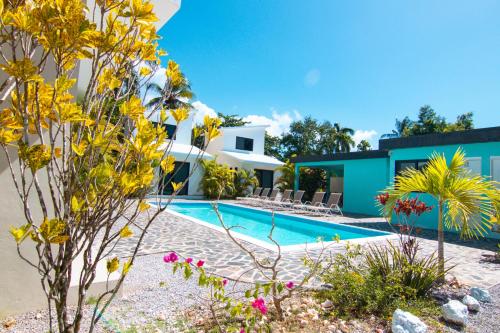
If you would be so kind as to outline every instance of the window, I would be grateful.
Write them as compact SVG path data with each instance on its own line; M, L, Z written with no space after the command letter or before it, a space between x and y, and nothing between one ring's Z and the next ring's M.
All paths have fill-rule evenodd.
M481 157L469 157L471 158L466 158L466 161L464 167L470 171L472 175L480 175L482 174L481 165Z
M253 151L253 139L236 136L236 149L249 151Z
M422 170L427 164L428 160L426 159L423 159L419 160L400 160L395 162L395 169L396 175L400 174L403 171L409 168L412 168L418 170Z
M175 141L176 137L175 136L177 127L176 125L168 124L163 124L162 126L165 131L167 134L167 138L170 139L174 139ZM153 122L152 121L153 125L157 126L158 123L157 122Z

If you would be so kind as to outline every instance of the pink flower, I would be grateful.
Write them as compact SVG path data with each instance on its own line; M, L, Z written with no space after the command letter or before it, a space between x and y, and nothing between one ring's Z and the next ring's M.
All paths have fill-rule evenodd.
M188 264L190 264L194 261L193 260L192 258L188 258L184 261Z
M259 310L264 316L267 312L267 308L265 304L265 300L263 298L259 297L251 303L251 305L253 308Z
M242 327L239 333L245 333L245 329L243 328Z
M201 268L204 264L205 262L203 260L199 260L196 265L197 265L197 267Z
M287 282L285 286L287 287L285 288L292 289L294 286L294 282L292 281L288 281L290 282Z
M228 280L227 279L223 279L222 283L223 283L224 286L226 286L228 282Z
M178 257L176 253L174 252L168 253L170 254L165 255L163 259L165 263L173 263L178 261Z

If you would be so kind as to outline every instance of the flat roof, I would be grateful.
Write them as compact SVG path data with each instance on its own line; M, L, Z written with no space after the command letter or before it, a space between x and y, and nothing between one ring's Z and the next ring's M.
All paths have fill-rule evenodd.
M371 150L367 151L360 151L344 153L329 154L323 155L298 156L294 158L291 158L291 162L295 163L314 162L328 161L345 160L369 159L374 158L384 158L389 156L387 150Z
M397 138L379 139L379 149L384 150L430 146L437 146L459 144L464 144L490 142L500 142L500 126L494 127L476 129L443 133L438 133L405 137Z

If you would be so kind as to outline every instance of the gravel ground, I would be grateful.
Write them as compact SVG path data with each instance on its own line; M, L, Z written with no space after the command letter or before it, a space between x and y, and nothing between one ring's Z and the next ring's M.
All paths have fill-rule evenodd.
M196 276L185 282L181 273L173 275L170 268L165 265L162 260L162 254L139 256L124 285L122 297L114 301L106 313L105 318L96 331L101 332L125 333L142 332L184 332L188 330L182 315L185 309L205 305L206 290L198 288ZM483 304L480 312L469 316L470 323L465 329L453 328L447 328L447 332L480 333L500 333L500 283L489 290L494 301L489 304ZM27 313L14 318L15 322L8 330L2 324L0 332L17 333L47 332L47 313L43 311ZM86 307L85 315L89 317L93 309L91 305ZM84 333L88 325L88 321L84 321L82 331ZM238 289L242 289L245 285L240 285Z
M497 285L489 289L492 297L492 303L485 303L481 304L481 310L476 314L470 316L470 321L469 328L466 332L483 333L496 333L500 332L500 284ZM500 276L500 270L499 273Z
M123 296L115 300L105 314L105 320L98 327L97 332L112 332L116 333L135 332L183 332L187 330L182 318L183 311L189 307L202 305L206 303L203 298L206 294L206 290L197 287L197 277L193 276L189 281L184 280L180 271L175 276L171 272L171 268L166 266L162 259L162 254L138 257L132 269L123 286ZM15 322L8 330L2 324L0 332L19 333L48 332L47 311L39 311L26 313L14 318ZM90 304L85 310L85 316L89 317L93 308ZM81 332L85 332L89 325L89 321L84 321ZM239 284L239 288L244 286Z

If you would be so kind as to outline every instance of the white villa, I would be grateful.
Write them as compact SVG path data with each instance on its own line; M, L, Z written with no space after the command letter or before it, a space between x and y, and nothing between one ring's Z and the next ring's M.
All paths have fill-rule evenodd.
M172 194L171 182L179 183L189 179L186 185L178 194L187 198L201 198L203 194L199 186L204 170L197 159L215 159L220 163L226 164L233 169L244 168L250 170L254 170L259 181L260 186L272 188L275 181L279 175L276 168L284 164L277 159L264 154L264 143L266 126L249 126L222 128L220 137L209 143L205 152L192 145L192 129L194 125L193 114L189 119L176 126L172 119L168 119L163 125L172 141L168 140L164 146L176 159L174 172L164 177L161 195L168 195Z
M279 174L275 169L284 163L273 157L264 154L264 149L265 131L268 126L250 126L232 127L221 128L222 135L207 145L207 152L215 156L220 163L224 163L236 169L241 168L250 170L254 170L259 181L260 186L266 188L272 188Z

